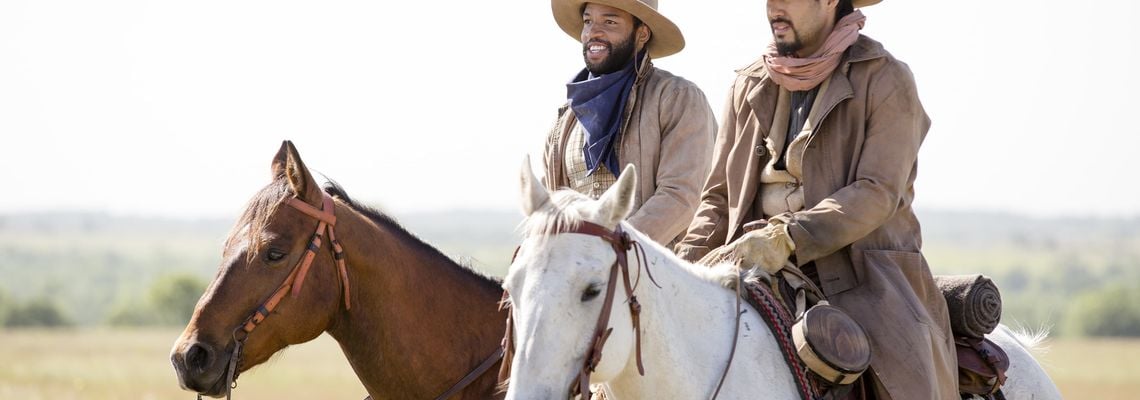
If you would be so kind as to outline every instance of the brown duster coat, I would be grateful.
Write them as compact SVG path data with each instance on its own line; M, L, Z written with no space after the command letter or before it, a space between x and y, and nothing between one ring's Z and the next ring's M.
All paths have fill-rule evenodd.
M865 327L872 341L872 369L892 399L957 399L957 366L945 301L934 283L921 249L921 229L912 208L918 151L930 124L918 97L913 77L908 67L885 51L878 42L861 35L830 78L829 88L818 104L822 118L812 133L803 156L804 210L790 214L789 232L796 246L794 258L799 265L815 262L824 293ZM774 119L788 117L774 115L779 88L767 73L761 60L738 72L716 141L712 171L706 182L697 213L677 251L683 258L694 260L742 235L742 224L760 218L760 210L754 210L761 170L773 155L764 146Z
M641 66L626 108L618 149L619 165L633 164L636 168L638 180L634 211L628 220L633 226L660 244L667 245L681 237L697 206L703 182L709 171L713 143L716 132L716 122L707 99L702 91L693 83L663 70L655 68L647 58ZM563 161L569 134L577 123L576 115L567 105L559 109L559 116L548 137L544 156L545 166L544 185L549 188L568 187L569 183Z

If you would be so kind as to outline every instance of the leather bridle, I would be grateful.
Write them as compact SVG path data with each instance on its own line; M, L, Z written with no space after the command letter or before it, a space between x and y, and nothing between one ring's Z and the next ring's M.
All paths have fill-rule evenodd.
M588 351L578 374L577 380L570 385L570 395L582 394L583 398L587 400L593 398L589 388L590 376L600 363L604 346L613 329L608 327L617 287L616 281L620 273L627 298L635 337L636 362L639 374L644 376L644 369L641 352L640 305L634 293L636 282L631 283L627 252L633 249L638 261L638 272L644 264L649 278L653 278L643 260L644 249L625 232L620 225L614 230L592 223L583 221L572 227L556 231L555 233L575 233L599 237L610 244L617 258L610 269L609 279L601 311L595 326ZM506 359L511 360L514 350L513 324L513 313L508 311L508 319L503 344ZM504 381L509 374L509 363L504 361L499 380ZM504 306L506 303L508 293L504 292Z
M232 334L235 345L231 355L227 370L226 395L227 399L231 399L231 390L237 385L235 380L244 343L250 333L271 314L285 296L290 292L295 296L300 292L307 274L323 242L323 235L327 232L342 283L345 308L351 308L349 285L344 251L335 235L336 219L333 200L329 195L322 193L322 208L318 209L294 196L284 202L301 212L318 220L318 224L301 259L281 284L266 301L261 304ZM201 400L201 393L197 398Z
M235 345L227 368L226 395L227 399L231 399L231 390L236 387L236 377L244 342L252 331L271 314L285 296L290 293L295 296L299 294L309 270L322 244L325 231L327 233L342 285L345 310L351 310L349 282L344 250L336 237L334 228L336 223L335 208L332 197L322 192L322 208L318 209L296 197L289 198L285 203L299 211L318 220L318 224L301 259L282 283L265 302L260 305L232 334ZM454 395L467 386L503 356L502 349L497 349L490 357L437 398L441 400ZM201 393L197 399L202 400Z
M634 293L640 278L631 284L627 252L633 249L638 262L638 273L643 266L651 282L660 289L648 267L644 249L639 243L631 239L628 233L623 230L620 223L613 231L594 223L583 221L571 228L557 230L552 234L567 233L575 233L599 237L610 244L616 255L616 259L611 268L603 305L583 365L579 371L577 380L570 385L570 397L581 393L583 400L591 400L593 396L589 389L590 375L600 363L604 346L613 329L608 327L617 285L614 283L620 272L624 289L628 299L632 325L635 332L636 363L641 377L645 374L642 358L641 345L640 315L641 307ZM506 382L509 377L510 365L514 351L513 312L509 310L508 293L504 291L501 308L508 308L506 331L502 342L505 356L499 376L500 382ZM717 386L709 398L715 400L718 396L726 378L733 360L739 336L740 321L742 313L741 296L741 272L737 272L736 295L735 330L732 341L729 357Z

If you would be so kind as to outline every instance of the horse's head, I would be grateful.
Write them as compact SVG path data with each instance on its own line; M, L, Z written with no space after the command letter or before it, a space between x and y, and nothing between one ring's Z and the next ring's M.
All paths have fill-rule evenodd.
M239 373L263 362L280 349L315 338L326 329L347 298L329 242L330 229L319 229L335 220L335 203L322 192L291 143L286 140L272 163L273 180L251 200L226 241L217 275L200 299L188 325L172 349L171 359L182 388L216 397L226 394L231 381ZM321 235L319 249L310 252L315 233Z
M530 168L528 159L523 166L521 181L523 211L528 216L525 224L526 236L504 281L504 288L509 292L514 321L513 329L515 354L512 363L507 399L563 399L568 397L571 386L576 384L579 374L594 348L596 328L607 323L599 321L610 286L615 289L608 324L612 330L605 342L605 353L590 379L596 383L611 380L632 362L635 342L629 300L620 275L611 279L618 253L614 244L600 236L578 233L579 227L592 224L597 231L613 233L632 210L636 180L633 166L627 166L615 184L596 201L568 189L551 193L539 183Z

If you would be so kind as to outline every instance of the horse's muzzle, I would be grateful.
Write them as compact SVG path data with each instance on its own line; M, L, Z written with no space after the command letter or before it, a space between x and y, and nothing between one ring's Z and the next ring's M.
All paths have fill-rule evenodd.
M228 356L225 352L219 351L217 347L205 342L194 340L192 341L184 341L176 345L171 354L171 362L175 370L181 387L210 397L220 397L225 394Z

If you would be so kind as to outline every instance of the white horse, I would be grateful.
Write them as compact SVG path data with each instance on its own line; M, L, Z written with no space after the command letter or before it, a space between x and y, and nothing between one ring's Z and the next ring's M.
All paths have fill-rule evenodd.
M729 288L737 280L737 270L728 263L711 268L687 263L623 221L632 209L636 175L628 165L615 184L596 201L572 191L549 192L536 179L527 160L523 166L521 187L526 236L504 281L513 313L514 354L506 400L567 399L593 346L595 326L601 314L607 285L617 285L607 326L613 329L605 343L603 355L588 381L603 385L609 399L707 399L717 389L729 360L736 328L737 293ZM796 384L772 333L751 306L744 302L735 353L719 393L718 399L799 399ZM990 337L1011 355L1011 365L1004 391L1008 399L1061 399L1058 390L1029 353L1032 344L1002 326ZM637 341L628 299L620 279L609 280L616 257L615 246L595 235L567 232L567 228L584 222L595 224L612 231L620 227L643 248L645 257L638 267L636 247L628 252L630 280L638 281L631 290L640 304L641 353L644 363L644 377L638 373Z

